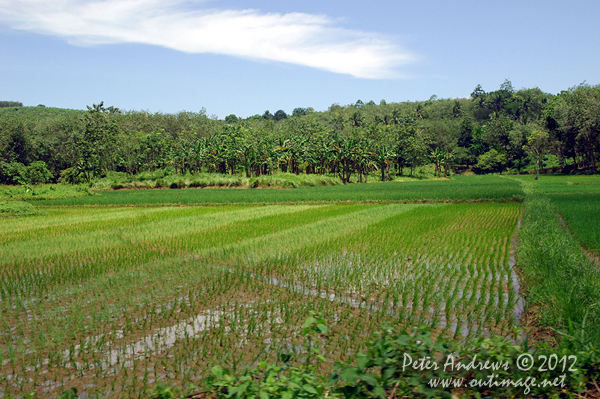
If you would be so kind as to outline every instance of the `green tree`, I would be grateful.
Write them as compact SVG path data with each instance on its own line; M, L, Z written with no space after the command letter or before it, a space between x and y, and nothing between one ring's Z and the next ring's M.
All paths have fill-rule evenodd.
M7 162L18 162L23 164L27 164L31 158L32 154L31 138L27 128L25 119L18 116L8 116L10 117L0 118L0 158Z
M361 112L360 110L355 110L351 115L349 119L349 120L354 127L359 127L363 126L364 121L364 117Z
M431 150L430 153L431 159L435 166L434 175L435 176L441 177L441 166L444 160L445 154L446 156L446 151L438 147L434 150Z
M0 101L0 107L23 107L23 103L22 102L12 101Z
M279 110L274 114L273 119L276 121L278 121L289 118L288 117L288 115L283 110Z
M231 114L225 117L225 121L229 123L234 123L238 122L238 118L235 114Z
M564 143L563 151L565 156L575 158L579 167L597 171L597 160L600 155L600 85L592 86L584 83L561 93L557 99L551 103L548 108L547 125L553 132L556 138Z
M114 165L114 154L119 132L119 128L112 114L119 113L118 109L112 107L106 108L102 102L91 107L87 106L88 110L84 118L84 130L81 139L78 143L78 147L80 156L76 166L78 172L84 176L85 180L89 182L92 178L104 175L109 168Z
M331 116L330 123L334 131L339 132L343 130L345 125L345 119L343 114L341 113L336 112Z
M296 117L303 116L307 114L307 108L298 107L294 109L292 113L292 116Z
M54 177L47 167L45 162L41 161L35 161L28 165L25 169L25 181L30 184L35 184L46 183L52 180Z
M527 144L523 147L536 161L536 176L535 180L538 180L539 176L539 171L541 163L543 156L547 150L549 142L549 137L548 133L540 130L534 130L527 139Z
M523 125L517 124L514 129L509 132L510 147L507 155L512 168L516 168L519 174L523 168L528 165L531 159L523 147L527 144L527 138L531 133L532 131L541 128L536 124L531 124Z
M506 167L507 159L506 154L499 152L495 149L492 149L479 157L478 162L473 169L476 173L481 174L485 173L502 172Z

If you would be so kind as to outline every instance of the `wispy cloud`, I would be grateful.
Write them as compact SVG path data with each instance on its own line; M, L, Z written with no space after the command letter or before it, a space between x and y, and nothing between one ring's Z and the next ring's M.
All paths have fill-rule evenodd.
M326 16L303 13L264 13L257 10L227 10L198 8L200 2L143 0L0 0L0 22L16 29L21 29L64 38L71 44L86 46L101 44L136 43L156 45L189 53L216 53L252 59L275 61L301 65L362 78L391 78L400 76L399 67L414 60L414 56L386 37L378 34L342 28L332 19Z

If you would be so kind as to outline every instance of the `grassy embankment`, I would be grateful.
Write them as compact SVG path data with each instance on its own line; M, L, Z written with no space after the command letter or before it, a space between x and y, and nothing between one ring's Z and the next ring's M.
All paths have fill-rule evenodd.
M600 176L541 176L537 182L531 177L518 177L523 183L528 196L525 202L518 254L518 262L527 292L527 300L534 318L543 330L546 339L553 337L557 329L564 333L576 334L586 343L600 344L600 276L598 265L593 261L597 258L600 242Z
M44 185L24 186L0 186L0 217L6 217L29 216L43 214L44 211L34 205L34 201L45 200L51 200L80 197L81 196L87 196L92 194L89 187L81 186L54 184L42 184Z

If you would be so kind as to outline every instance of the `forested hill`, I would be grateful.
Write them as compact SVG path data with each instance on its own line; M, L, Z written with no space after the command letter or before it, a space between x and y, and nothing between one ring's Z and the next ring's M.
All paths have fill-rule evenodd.
M208 116L204 111L169 114L122 110L102 103L89 106L87 111L69 110L42 106L23 107L21 103L4 101L0 111L0 183L15 184L28 178L27 168L39 169L38 180L88 181L112 170L134 173L168 167L177 173L208 171L222 173L244 172L249 176L285 171L296 173L334 173L346 182L354 175L361 179L364 174L377 173L384 181L392 174L412 173L416 167L433 163L439 174L470 169L477 173L544 170L597 173L600 153L600 87L583 84L553 95L536 88L515 90L508 80L497 90L487 92L478 85L468 99L440 99L435 96L426 101L394 103L382 100L378 103L358 101L349 105L334 104L325 111L299 107L288 114L284 110L270 111L247 118L230 115L223 120Z
M23 116L29 119L35 120L43 118L50 118L78 115L82 117L85 111L60 108L47 107L42 105L34 106L24 106L20 103L10 101L0 101L0 103L16 103L21 105L0 106L0 118L10 117L11 116Z

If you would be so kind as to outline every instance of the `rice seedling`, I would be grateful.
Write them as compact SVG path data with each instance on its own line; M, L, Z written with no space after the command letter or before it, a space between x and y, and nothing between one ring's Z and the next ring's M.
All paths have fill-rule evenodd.
M498 203L301 205L136 208L46 208L46 214L30 218L0 220L0 379L0 396L36 393L41 396L58 396L62 390L74 388L91 396L138 397L151 392L156 383L197 384L215 364L225 363L235 369L245 370L262 357L277 363L280 353L291 353L300 363L307 355L299 325L314 311L321 312L330 326L329 335L314 343L332 359L318 366L323 370L331 369L333 360L350 360L363 346L363 341L383 324L396 329L419 324L433 325L436 333L462 340L477 335L495 332L509 334L515 325L514 306L519 297L511 282L510 247L520 213L519 202Z
M586 176L556 175L558 176L543 176L537 181L527 177L518 178L528 189L541 194L547 194L552 203L568 229L588 252L591 258L600 264L598 256L600 252L600 224L595 222L600 219L600 177L596 175Z
M524 194L518 181L496 176L456 176L451 180L429 181L395 181L383 183L358 184L312 187L303 187L287 190L249 190L204 188L179 190L133 190L96 192L94 196L56 200L47 200L39 203L44 206L105 205L210 204L263 204L349 202L376 202L380 203L401 202L419 202L522 201Z
M595 253L596 257L600 252L600 223L596 223L600 218L600 184L597 192L593 193L567 194L558 194L549 196L559 213L567 225L569 230L583 246L587 250Z

